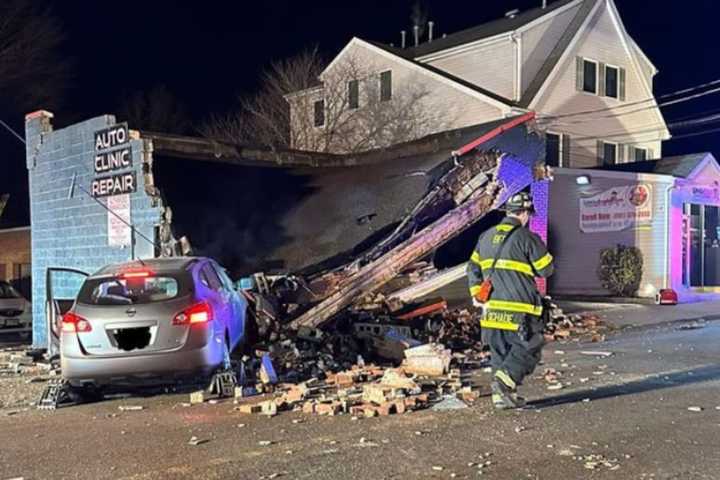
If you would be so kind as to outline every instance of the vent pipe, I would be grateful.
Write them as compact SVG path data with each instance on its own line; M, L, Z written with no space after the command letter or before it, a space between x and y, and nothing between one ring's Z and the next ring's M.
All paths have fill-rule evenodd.
M406 32L407 31L403 30L399 33L401 33L401 48L404 49L406 48Z
M419 28L421 28L417 25L416 24L413 28L414 32L414 44L416 48L419 44Z
M545 9L547 6L547 0L543 0L542 3L542 9Z
M432 42L433 40L433 31L434 23L433 21L429 21L428 23L429 35L429 42Z

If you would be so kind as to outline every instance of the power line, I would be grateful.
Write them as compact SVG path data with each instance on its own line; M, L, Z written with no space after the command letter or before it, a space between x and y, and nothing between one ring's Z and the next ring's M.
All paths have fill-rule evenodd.
M558 115L548 115L537 118L540 121L550 121L555 119L564 118L628 108L634 106L650 102L656 102L656 97L651 97L645 99L627 103L617 106L594 109ZM653 109L659 107L669 106L688 101L707 95L719 92L720 86L707 91L692 95L675 99L644 107L644 109ZM670 93L657 97L657 99L663 99L678 96L712 86L720 84L720 79ZM635 112L619 112L611 116L622 115Z
M20 135L6 123L2 120L0 118L0 125L1 125L6 129L14 136L25 145L26 143L25 139Z

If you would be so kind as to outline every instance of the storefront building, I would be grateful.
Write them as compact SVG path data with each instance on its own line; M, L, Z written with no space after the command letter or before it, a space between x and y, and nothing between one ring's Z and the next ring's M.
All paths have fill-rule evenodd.
M597 274L601 250L618 244L637 247L643 255L643 274L638 295L652 299L660 289L671 288L677 292L681 301L694 301L713 298L720 293L720 167L711 153L701 153L651 161L623 164L601 169L558 169L549 193L548 240L551 250L555 253L557 270L550 283L550 293L556 295L577 295L600 296L610 294L602 286Z

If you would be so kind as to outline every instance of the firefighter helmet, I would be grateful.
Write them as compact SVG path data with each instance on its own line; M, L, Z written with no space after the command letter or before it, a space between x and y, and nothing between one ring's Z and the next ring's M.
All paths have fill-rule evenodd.
M535 212L534 205L532 197L529 193L524 192L520 192L510 197L506 203L505 210L509 213L519 213L523 211L527 211L531 214Z

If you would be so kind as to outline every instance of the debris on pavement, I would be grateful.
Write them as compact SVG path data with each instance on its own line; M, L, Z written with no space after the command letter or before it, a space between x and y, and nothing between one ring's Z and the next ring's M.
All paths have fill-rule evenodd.
M140 411L144 409L144 406L138 405L122 405L117 408L121 411Z
M209 442L209 440L207 439L202 439L195 436L192 436L188 442L189 445L195 446L203 444Z
M579 338L586 338L592 342L601 342L605 340L605 332L609 331L610 327L597 316L591 313L579 314L566 314L554 303L549 304L548 320L545 331L546 340L551 341L558 341L567 340L572 337Z
M580 351L582 352L578 352L582 355L588 356L603 357L609 357L613 355L614 354L613 352L605 351Z
M702 412L703 410L703 408L699 406L691 406L687 408L689 409L688 410L692 412Z

